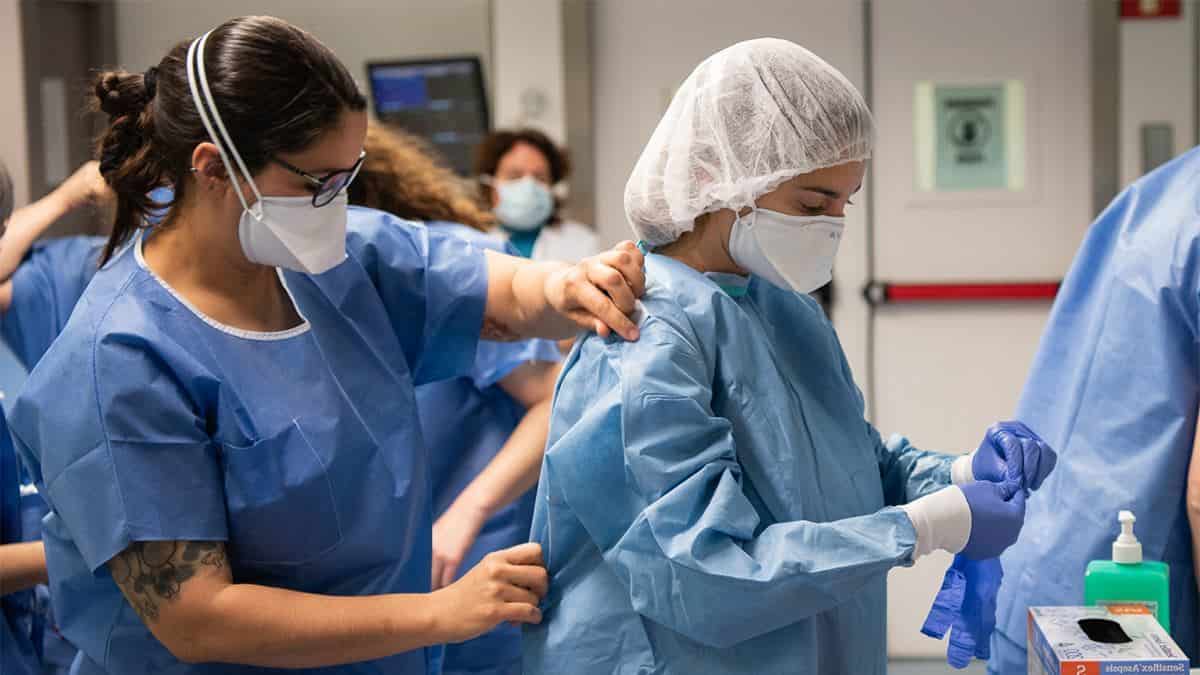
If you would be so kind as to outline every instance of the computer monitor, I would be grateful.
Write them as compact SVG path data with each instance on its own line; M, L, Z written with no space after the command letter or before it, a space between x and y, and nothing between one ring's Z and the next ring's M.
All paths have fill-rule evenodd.
M470 174L475 149L489 131L489 113L479 57L465 56L451 58L374 62L367 65L369 80L377 118L385 124L397 126L430 142L450 166L464 176Z

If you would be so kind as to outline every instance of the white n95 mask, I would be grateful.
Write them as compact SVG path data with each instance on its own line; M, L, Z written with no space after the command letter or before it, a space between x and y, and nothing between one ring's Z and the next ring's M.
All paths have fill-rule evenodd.
M315 208L312 197L283 197L262 195L231 139L218 112L207 81L203 56L210 31L189 45L186 62L188 81L194 103L211 140L218 148L231 183L243 207L238 229L238 235L244 254L253 262L310 274L320 274L336 266L346 258L345 242L346 236L348 200L344 190L325 206ZM243 177L257 201L251 206L237 181L238 176Z
M730 254L736 264L782 289L789 289L801 293L810 293L832 280L832 269L844 229L844 217L826 216L793 216L766 209L755 209L749 215L737 217L732 227L729 245Z
M260 198L257 205L260 216L253 213L254 209L244 210L239 223L239 239L246 257L253 262L310 274L319 274L335 267L346 258L345 244L347 221L348 198L344 191L325 206L314 208L311 197L270 197Z

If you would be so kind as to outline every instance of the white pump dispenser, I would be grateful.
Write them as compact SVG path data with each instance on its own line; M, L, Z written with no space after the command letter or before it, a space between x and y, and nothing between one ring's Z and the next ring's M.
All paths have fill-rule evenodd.
M1112 561L1121 564L1138 564L1143 562L1142 546L1132 530L1136 519L1132 511L1124 510L1119 512L1118 520L1121 526L1121 533L1114 542L1112 548Z

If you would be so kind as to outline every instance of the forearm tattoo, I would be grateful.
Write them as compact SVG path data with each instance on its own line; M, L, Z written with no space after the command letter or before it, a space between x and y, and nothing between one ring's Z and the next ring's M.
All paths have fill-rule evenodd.
M149 623L159 620L160 606L178 597L184 583L195 576L203 566L221 570L227 563L225 545L221 542L197 541L152 541L134 543L110 562L109 568L113 578L144 622Z
M516 340L518 336L513 333L508 327L494 319L484 317L481 333L481 338L490 341L512 341Z

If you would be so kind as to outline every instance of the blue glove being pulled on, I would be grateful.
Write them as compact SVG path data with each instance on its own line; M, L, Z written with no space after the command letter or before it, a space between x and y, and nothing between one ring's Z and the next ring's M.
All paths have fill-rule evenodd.
M913 556L914 560L934 550L943 550L977 560L997 557L1017 540L1024 522L1027 493L1021 486L1023 478L1023 453L1016 453L1006 463L1005 472L1007 476L1002 482L972 481L933 492L900 507L909 516L917 535Z
M966 545L961 552L963 556L977 561L997 557L1017 540L1024 522L1027 492L1022 488L1024 454L1019 452L1011 455L1007 462L1004 479L1000 482L977 481L960 486L971 513L970 535Z
M1001 484L980 481L960 486L971 512L971 525L969 539L960 554L976 561L997 557L1017 541L1024 522L1026 502L1026 493L1014 483Z
M974 454L971 465L975 480L1002 483L1009 478L1009 466L1017 455L1021 456L1023 469L1020 476L1020 487L1027 491L1038 490L1046 478L1053 470L1057 462L1057 454L1035 433L1019 421L997 422L989 427L979 447Z
M997 595L1004 574L999 559L973 560L961 554L956 556L951 566L946 572L941 589L936 597L921 631L925 635L940 640L950 631L950 638L947 650L947 663L957 669L966 668L973 657L983 660L990 659L990 639L995 627Z

